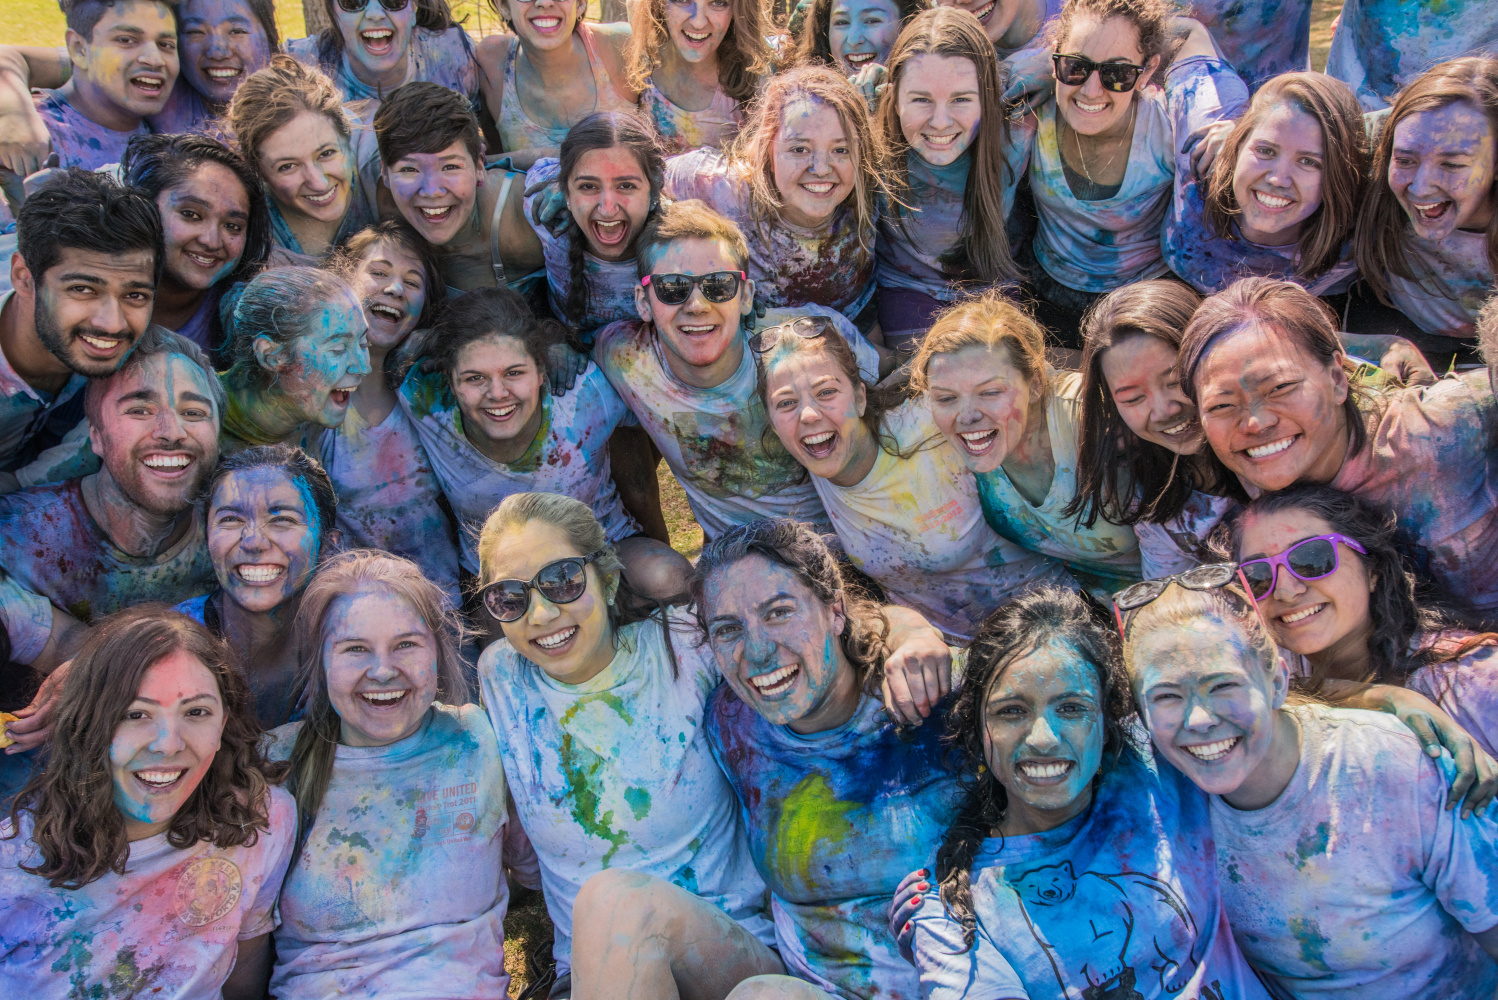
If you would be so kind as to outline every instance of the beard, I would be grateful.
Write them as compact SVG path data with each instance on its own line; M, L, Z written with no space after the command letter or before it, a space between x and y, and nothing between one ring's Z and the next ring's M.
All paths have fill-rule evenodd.
M163 517L176 516L191 506L208 474L212 471L212 463L205 462L205 456L196 449L188 448L188 453L192 455L191 474L172 484L150 482L140 457L133 452L122 455L106 454L103 463L120 493L133 505L150 514ZM150 451L161 450L153 447Z
M65 331L56 323L42 296L38 295L35 302L34 325L38 339L45 348L75 373L89 377L98 377L113 374L121 365L138 338L132 331L126 330L124 335L128 346L118 360L102 361L91 359L73 349L81 335L93 336L99 339L120 340L120 334L103 331L86 324L75 326Z

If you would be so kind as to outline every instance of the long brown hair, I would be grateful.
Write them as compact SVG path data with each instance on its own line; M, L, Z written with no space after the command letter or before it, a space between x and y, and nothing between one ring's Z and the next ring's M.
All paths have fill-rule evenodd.
M770 19L763 0L730 0L732 21L717 51L719 87L732 99L742 102L752 99L761 80L770 75L772 54L767 37L770 32ZM629 84L635 91L643 91L655 67L659 64L661 46L670 44L666 16L667 0L631 0L627 8L631 35L625 55Z
M795 49L795 63L800 64L819 64L839 69L830 47L830 17L837 0L813 0ZM908 24L918 13L932 8L931 0L893 0L902 26Z
M22 869L45 879L54 888L78 889L112 872L123 876L130 851L124 820L115 802L109 750L117 728L136 696L147 669L179 650L201 661L216 680L225 720L220 745L201 782L170 821L167 842L180 851L204 840L221 849L253 845L261 831L268 831L268 780L278 780L284 768L264 762L258 747L259 732L252 720L247 686L226 644L193 619L160 604L142 604L112 615L95 625L67 672L48 744L48 767L32 776L10 808L12 835L19 830L19 813L30 812L33 820L31 839L43 860Z
M289 55L275 53L266 67L250 75L237 89L226 113L227 120L244 158L259 173L259 151L268 138L304 112L320 114L327 118L347 144L352 128L338 92L327 75L317 69L306 66Z
M893 223L903 229L904 212L910 196L907 163L909 149L898 116L898 93L906 64L915 56L926 55L968 59L977 70L981 121L969 153L972 159L964 193L961 220L953 247L942 255L941 264L953 278L990 286L1019 278L1007 239L1003 202L1007 167L1004 155L1009 113L1004 102L1005 75L994 55L993 47L974 15L960 8L943 6L922 12L906 23L888 57L887 80L876 111L878 130L890 152L888 172Z
M1464 100L1487 117L1490 134L1498 141L1498 57L1476 56L1446 61L1425 72L1397 95L1378 140L1373 157L1370 190L1367 202L1359 215L1354 240L1355 257L1362 277L1383 303L1391 304L1388 276L1393 275L1415 282L1439 281L1439 277L1428 273L1416 274L1409 245L1409 223L1404 210L1388 184L1395 129L1402 120L1419 113L1435 111ZM1489 269L1498 274L1498 211L1494 211L1486 232ZM1490 204L1498 204L1498 170L1487 195Z
M1321 204L1303 223L1296 274L1309 278L1323 273L1339 262L1343 247L1352 234L1365 193L1369 158L1362 110L1353 91L1341 81L1321 73L1297 72L1275 76L1256 92L1246 112L1237 120L1215 164L1205 190L1205 219L1217 237L1232 238L1232 225L1243 212L1233 192L1236 161L1263 117L1278 105L1290 105L1318 121L1323 141Z

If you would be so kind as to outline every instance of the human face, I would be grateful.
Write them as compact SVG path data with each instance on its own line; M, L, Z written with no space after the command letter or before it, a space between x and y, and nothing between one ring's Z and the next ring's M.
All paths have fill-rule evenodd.
M797 98L783 108L780 128L773 143L772 158L773 179L783 201L781 215L794 225L815 229L827 223L839 205L854 192L858 168L847 129L835 108L813 100Z
M1102 353L1100 368L1109 393L1124 423L1138 438L1180 454L1194 454L1201 448L1202 436L1194 405L1182 391L1176 371L1177 351L1172 345L1154 336L1138 334L1117 342Z
M652 198L649 180L644 169L633 153L621 145L604 149L589 150L580 157L567 183L566 197L568 208L586 239L589 251L595 256L607 260L620 260L633 255L634 241L648 218Z
M613 631L608 620L608 606L617 585L615 578L601 579L592 563L584 567L588 587L576 601L555 605L534 589L529 591L530 603L526 613L516 621L501 623L504 635L516 652L538 665L554 680L574 685L590 679L606 668L614 656ZM488 582L506 579L531 580L543 567L558 560L589 555L576 549L559 528L540 521L531 521L508 532L488 553L482 576Z
M282 212L326 223L341 222L350 204L352 167L347 141L325 115L305 110L268 137L259 151L257 168L270 194Z
M267 615L301 593L317 564L323 539L315 503L307 483L277 468L254 468L230 473L217 486L210 500L207 528L208 547L219 585L239 607L251 613Z
M665 0L665 18L668 33L678 55L687 63L701 63L715 55L733 23L732 5L726 0Z
M557 49L571 44L573 31L580 12L577 0L531 0L508 0L506 9L513 28L524 46L544 51Z
M188 84L211 104L226 105L244 79L268 65L271 53L269 42L264 29L247 4L239 0L190 0L181 7L181 68Z
M519 340L512 337L492 335L466 345L456 356L451 380L466 435L482 449L486 443L505 447L523 438L528 445L537 432L541 410L542 374Z
M826 350L786 343L799 339L788 335L765 359L767 396L770 419L775 432L792 456L813 475L848 487L863 479L877 456L878 445L861 418L866 406L866 392L861 382L854 385ZM858 478L846 482L855 471Z
M912 57L904 63L899 85L896 109L905 140L916 153L929 163L938 166L950 165L965 152L975 138L982 120L977 70L971 60L961 57L924 54Z
M384 179L399 212L431 245L444 246L455 238L472 217L484 174L461 140L436 153L410 153L384 168Z
M1412 222L1415 232L1424 239L1439 241L1448 237L1457 229L1484 231L1492 218L1495 169L1495 139L1486 115L1463 99L1439 109L1411 114L1396 124L1388 173L1388 185Z
M1005 833L1032 833L1054 828L1084 809L1091 800L1091 783L1101 764L1104 739L1102 697L1097 670L1067 643L1048 641L1013 661L993 679L984 701L983 724L985 758L990 771L1009 796L1006 824L1013 822L1016 828Z
M1158 629L1136 640L1129 669L1135 694L1156 749L1204 792L1227 796L1239 788L1268 756L1275 731L1275 712L1284 703L1289 677L1283 658L1268 667L1238 626L1213 617L1200 617L1183 627Z
M898 6L891 0L835 0L830 13L828 33L829 47L835 63L845 74L851 76L867 65L884 63L902 27Z
M331 428L342 426L354 390L371 370L366 336L367 325L360 303L351 297L342 296L326 304L306 333L275 351L275 368L278 373L277 387L296 407L304 421ZM257 340L257 347L264 347L270 339L262 334Z
M1247 483L1263 491L1282 489L1302 479L1323 483L1331 481L1340 469L1347 445L1346 420L1342 406L1349 391L1339 352L1330 365L1322 366L1292 338L1256 322L1218 338L1201 363L1197 380L1200 419L1208 442L1224 465Z
M1232 185L1234 197L1242 212L1237 222L1245 239L1265 245L1287 245L1297 242L1307 219L1322 205L1321 188L1325 158L1323 133L1318 120L1292 103L1279 103L1263 112L1236 159Z
M1279 646L1309 657L1350 641L1365 640L1372 629L1369 600L1377 579L1370 574L1361 554L1336 541L1338 569L1329 576L1305 582L1279 565L1272 592L1258 602ZM1280 554L1304 539L1336 532L1335 526L1308 512L1294 509L1262 515L1249 515L1244 518L1238 558L1245 560Z
M1026 5L1026 0L959 0L955 3L950 0L938 0L936 6L954 6L960 9L964 9L975 15L989 40L997 45L1009 31L1016 17Z
M217 462L220 415L216 409L208 373L191 360L178 354L154 355L111 378L96 417L89 425L91 446L125 496L142 509L160 515L177 515L192 505L201 484Z
M361 300L366 320L368 345L385 353L399 346L416 326L424 307L427 293L425 271L420 260L393 242L383 241L369 247L351 279L351 285Z
M1147 84L1160 59L1153 55L1147 62L1142 51L1137 27L1125 18L1116 16L1105 19L1084 15L1076 18L1069 35L1057 48L1058 52L1068 55L1079 55L1096 63L1122 62L1146 67L1133 90L1123 93L1114 93L1103 88L1099 74L1094 71L1081 86L1070 86L1056 81L1056 107L1072 131L1082 135L1115 135L1131 127L1132 106L1136 93Z
M1013 365L1006 350L971 346L952 353L933 355L927 370L928 383L927 402L935 424L956 450L970 471L980 474L996 470L1025 436L1030 408L1040 389Z
M653 323L673 369L711 368L724 359L731 349L737 349L741 359L743 347L739 334L741 318L753 308L753 282L744 280L736 297L724 303L710 302L703 296L700 285L694 287L686 302L675 306L663 304L647 287L637 286L635 291L637 311L642 320ZM721 240L683 239L670 243L651 268L651 273L678 273L694 275L741 270L731 248Z
M385 746L410 736L418 730L437 692L437 639L416 608L404 597L381 586L370 586L336 597L328 607L322 631L322 660L329 699L341 722L341 743L352 746Z
M350 13L334 3L333 13L344 43L344 47L356 76L368 83L397 83L405 77L408 48L417 13L417 4L411 1L402 10L392 11L385 8L379 0L369 0L361 11Z
M133 115L143 117L158 113L164 108L179 71L176 23L170 8L157 0L129 0L106 9L87 42L69 28L66 34L68 50L76 72L117 106Z
M162 220L166 252L164 269L180 286L205 291L224 278L238 266L246 244L250 207L249 195L241 181L231 170L219 163L205 162L176 186L162 190L156 199Z
M143 674L138 692L115 729L110 748L110 766L113 785L113 801L124 819L127 839L132 843L166 832L174 816L197 789L219 749L226 716L216 678L201 660L180 648L156 661Z
M708 638L723 676L737 696L773 725L788 725L800 732L813 732L838 688L857 687L852 667L843 655L837 638L845 624L841 595L829 605L819 600L803 580L786 567L755 552L713 572L704 591Z
M38 338L46 349L75 373L93 377L104 376L116 371L150 324L155 294L154 254L146 250L109 254L64 247L57 263L36 281L24 264L11 272L21 279L17 287L34 281L34 323Z

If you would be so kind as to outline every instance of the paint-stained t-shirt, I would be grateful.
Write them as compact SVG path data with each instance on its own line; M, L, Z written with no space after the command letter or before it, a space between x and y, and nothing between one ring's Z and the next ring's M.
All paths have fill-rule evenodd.
M329 76L345 102L381 98L406 83L420 81L436 83L471 99L478 95L479 87L479 72L472 41L461 26L453 25L441 33L417 26L411 29L405 77L397 84L381 89L364 82L355 75L346 54L340 50L321 46L319 36L288 40L285 44L286 52L307 65L321 70Z
M1051 372L1046 412L1054 472L1049 492L1039 505L1032 505L1013 485L1002 466L975 476L986 520L1000 536L1031 551L1062 560L1087 590L1103 598L1141 578L1139 545L1132 527L1111 524L1100 516L1090 529L1063 511L1075 495L1081 413L1081 372Z
M934 882L914 918L913 948L925 1000L1037 997L1211 1000L1268 1000L1268 995L1234 941L1219 892L1207 797L1178 772L1130 748L1096 783L1094 800L1084 812L1054 829L1034 834L986 839L974 858L970 878L976 935L972 949L965 947L962 925L946 911Z
M640 95L640 113L651 121L668 156L684 153L704 146L722 149L729 145L738 133L743 121L742 106L720 88L715 91L709 106L699 111L689 111L674 104L655 84L651 77Z
M718 688L708 706L708 733L714 752L735 789L745 821L753 863L770 889L779 952L792 973L842 997L863 1000L919 1000L916 971L901 956L887 929L886 911L901 879L927 861L960 806L963 792L945 762L944 732L947 705L943 705L909 737L900 734L878 700L864 694L851 720L834 730L803 737L782 726L769 723L725 684Z
M1443 663L1420 666L1408 675L1407 686L1423 694L1442 708L1491 756L1498 750L1498 644L1488 640L1456 658ZM1417 649L1435 647L1453 652L1472 636L1470 632L1455 631L1436 635L1418 635L1412 643Z
M1218 879L1228 917L1241 950L1266 979L1287 996L1383 1000L1395 997L1439 997L1445 1000L1490 1000L1498 983L1498 967L1472 936L1498 925L1498 822L1492 810L1462 820L1460 810L1446 809L1451 761L1428 758L1414 734L1390 714L1307 705L1289 709L1301 729L1301 760L1288 786L1273 803L1259 810L1239 811L1213 795L1210 824L1216 841Z
M501 1000L506 997L509 978L504 969L503 924L509 896L504 867L514 863L511 848L525 849L524 837L509 819L505 778L498 744L487 716L481 707L434 704L416 734L384 747L338 746L328 788L304 845L282 891L271 992L281 1000L319 1000L330 996L392 1000ZM288 759L301 722L274 729L268 754L274 759Z
M1310 27L1312 8L1311 0L1195 0L1185 6L1186 12L1206 26L1224 57L1253 92L1271 77L1284 73L1310 70Z
M30 840L33 814L22 812L16 837L7 817L0 826L0 995L18 1000L76 1000L80 998L148 998L164 1000L206 1000L217 997L236 960L238 943L269 933L275 925L274 907L292 851L296 824L295 804L287 791L275 786L268 791L269 830L260 830L253 845L221 849L204 840L182 850L170 846L166 832L131 844L124 875L110 872L78 889L55 888L18 866L40 864L41 854Z
M1400 220L1406 226L1405 239L1409 252L1409 262L1417 279L1412 281L1393 274L1387 275L1392 303L1426 333L1454 337L1474 337L1476 318L1483 305L1498 288L1488 256L1487 233L1457 230L1442 241L1427 240L1408 230L1408 224Z
M91 171L107 165L120 163L130 138L151 133L143 120L132 130L120 131L93 122L72 106L61 90L35 90L32 95L35 108L48 129L53 149L59 156L59 166L63 168L77 166Z
M1134 527L1140 550L1143 579L1157 579L1183 572L1197 565L1219 560L1207 547L1213 532L1241 507L1233 498L1216 496L1192 490L1180 514L1162 523L1138 522Z
M707 700L720 678L712 652L697 643L696 623L685 611L670 612L672 660L662 624L654 618L619 629L615 659L593 679L575 686L554 680L500 638L485 650L477 667L484 700L498 737L507 780L521 823L538 855L548 911L555 926L554 952L560 973L570 969L573 901L587 878L609 867L642 872L676 884L720 908L766 945L774 946L775 934L765 911L765 887L753 866L732 788L713 757L703 728Z
M83 420L82 399L87 380L84 375L71 374L61 390L52 394L35 389L18 374L4 353L0 349L0 469L14 472L36 458L41 447L56 445ZM13 290L0 291L0 310L19 307L19 301L12 301ZM8 278L9 256L3 258Z
M1498 51L1498 6L1487 0L1344 0L1328 57L1326 73L1349 84L1366 110L1379 110L1392 103L1397 92L1438 63L1464 56Z
M52 605L46 598L31 592L18 584L4 569L0 567L0 628L4 629L10 651L7 658L12 662L29 665L43 652L51 633L52 621Z
M413 367L400 389L399 401L432 463L436 479L458 516L462 564L471 574L479 574L478 537L489 515L507 495L524 492L549 492L568 496L589 505L611 543L641 532L639 525L624 508L612 477L608 441L617 426L634 422L618 394L594 364L589 364L571 391L556 397L543 387L541 399L542 422L528 450L517 461L502 465L478 451L466 438L458 405L441 373L425 373Z
M791 307L814 303L840 312L852 320L870 302L874 289L874 232L860 234L850 200L843 203L823 226L812 231L782 220L761 224L753 217L749 181L725 155L716 149L705 148L667 159L663 193L671 199L699 199L738 225L749 247L748 277L755 282L756 304L767 307Z
M787 517L829 531L827 517L808 475L776 438L756 389L755 363L746 338L739 368L722 384L707 390L686 384L670 370L653 324L636 321L612 324L599 332L594 351L596 362L658 448L685 491L695 517L709 539L737 525L772 517ZM864 380L877 381L878 358L872 347L845 320L836 327L853 346ZM825 314L829 311L804 308L771 311L761 322L762 328L800 315Z
M910 400L883 416L880 448L871 471L856 485L844 487L814 476L812 482L851 563L882 586L890 600L915 609L955 641L969 642L985 618L1001 604L1046 583L1066 587L1074 585L1060 564L997 535L985 521L975 480L935 425L923 401Z
M461 606L458 578L459 553L452 525L439 503L441 492L432 465L406 413L397 405L377 427L353 426L353 420L321 434L322 461L338 497L336 522L345 548L375 547L412 560L420 566L425 576L444 590L457 608Z
M175 604L213 589L216 583L201 521L196 515L182 538L157 557L134 557L112 543L85 507L79 479L57 485L34 487L0 497L0 563L23 588L42 596L85 623L145 601Z

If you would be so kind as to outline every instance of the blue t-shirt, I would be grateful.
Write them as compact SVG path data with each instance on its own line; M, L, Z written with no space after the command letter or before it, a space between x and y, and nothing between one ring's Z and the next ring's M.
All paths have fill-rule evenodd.
M1377 111L1391 104L1396 93L1425 71L1448 59L1498 51L1498 5L1488 0L1345 0L1328 57L1326 73L1349 84L1366 110Z
M60 168L76 166L92 171L104 166L120 162L129 140L135 136L151 134L144 120L133 129L126 131L115 130L93 122L73 107L61 90L40 90L35 92L34 103L50 134L53 151L58 154Z
M1131 748L1100 777L1090 808L1057 828L1037 834L985 840L972 863L970 881L977 934L971 950L964 945L962 925L946 911L934 882L915 918L913 947L924 999L941 1000L1035 997L1222 1000L1267 1000L1268 995L1235 943L1221 901L1207 796L1174 769Z
M1282 73L1309 70L1311 0L1194 0L1187 12L1207 27L1225 58L1253 92L1271 77Z
M789 971L845 998L912 1000L920 995L915 972L901 956L887 930L886 910L900 880L928 859L958 809L962 795L955 775L943 764L945 704L907 740L901 738L878 700L864 695L852 719L837 729L805 738L767 720L722 684L708 701L707 732L712 749L738 796L754 864L770 890L778 946Z

